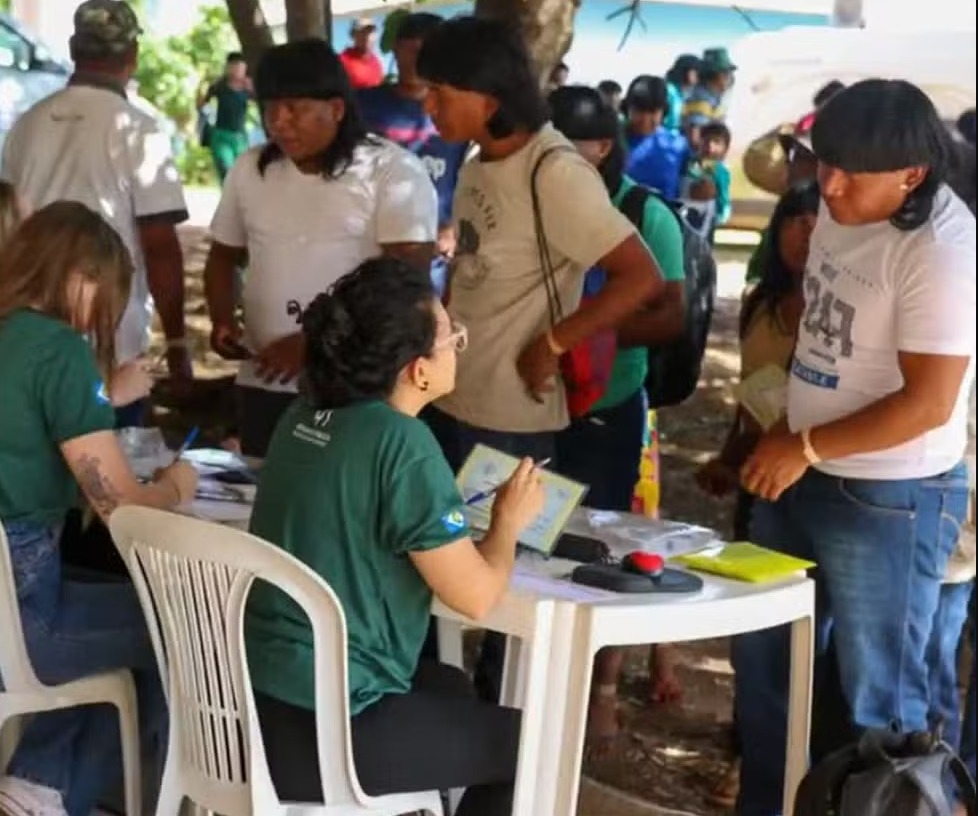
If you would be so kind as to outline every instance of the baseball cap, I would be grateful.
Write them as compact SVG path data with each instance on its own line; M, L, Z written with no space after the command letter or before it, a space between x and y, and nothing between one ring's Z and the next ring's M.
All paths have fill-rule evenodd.
M74 32L71 38L71 43L74 48L91 54L122 55L135 44L143 32L133 9L123 0L86 0L77 7L74 16Z
M372 18L368 17L360 17L354 19L351 23L350 29L351 33L356 33L362 31L376 31L377 27Z

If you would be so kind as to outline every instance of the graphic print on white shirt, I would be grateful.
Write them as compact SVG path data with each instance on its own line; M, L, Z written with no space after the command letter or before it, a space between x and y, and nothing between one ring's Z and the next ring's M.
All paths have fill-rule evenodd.
M236 162L225 182L220 203L211 225L214 240L232 247L247 247L249 259L242 299L245 316L245 343L256 352L278 339L300 331L302 312L311 300L366 259L379 255L383 244L434 242L437 228L437 201L434 188L421 162L409 152L379 137L357 147L351 164L337 179L301 173L290 160L282 158L267 165L263 177L256 166L260 149L252 149ZM246 360L239 370L238 383L275 391L296 392L297 383L265 383L255 374L253 364Z
M967 399L974 376L975 330L975 218L947 187L938 192L930 221L916 230L902 232L887 222L857 227L836 225L823 205L812 237L804 284L805 301L789 386L788 417L792 430L815 427L851 414L903 388L898 352L971 357L971 363L960 390L957 405L948 423L898 447L820 463L819 470L842 477L880 479L924 478L945 471L958 462L964 452Z

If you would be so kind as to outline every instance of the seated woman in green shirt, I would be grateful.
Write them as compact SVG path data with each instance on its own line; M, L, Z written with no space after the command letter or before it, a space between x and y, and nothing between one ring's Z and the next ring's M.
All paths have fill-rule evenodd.
M525 459L496 495L489 531L477 548L471 539L453 474L419 411L454 388L457 353L466 348L466 329L451 322L426 273L394 258L369 259L312 302L302 317L305 346L304 391L278 422L263 466L251 523L252 532L297 557L327 581L342 603L347 623L352 744L359 783L369 795L467 787L457 816L509 816L520 729L519 712L476 699L471 685L462 671L435 663L418 665L433 596L469 618L483 618L505 591L514 562L517 537L542 509L543 489L532 460ZM290 599L268 585L258 585L249 600L245 635L257 708L273 783L283 801L322 801L316 746L312 634L307 618Z
M650 307L634 314L617 329L618 349L605 393L589 414L575 421L557 437L557 461L561 473L590 485L587 506L605 510L630 512L647 430L647 402L644 385L648 371L648 347L669 343L682 333L684 322L684 246L680 223L670 207L654 194L647 195L638 229L655 258L665 282L665 293ZM583 86L567 86L549 95L553 123L599 171L615 206L627 212L624 202L636 183L624 174L625 150L618 136L617 116L596 90ZM597 654L589 715L588 740L591 745L611 740L617 733L617 684L624 652L609 647ZM679 693L667 647L656 647L653 665L653 698L674 698ZM585 284L586 291L595 271L591 269Z
M104 373L114 370L114 334L128 299L133 263L120 237L101 217L77 202L52 202L25 220L0 252L0 380L4 401L0 414L0 522L5 530L28 656L40 681L55 685L111 669L135 669L140 705L141 735L150 746L166 722L156 662L135 591L129 583L76 582L60 567L59 538L66 515L83 497L104 520L122 503L169 508L192 498L196 484L195 470L183 461L161 471L152 484L138 484L116 439L111 392L132 391L133 385L118 378L140 380L146 373L126 368L107 386ZM118 719L111 706L89 706L40 714L31 720L0 783L0 814L38 814L89 816L101 794L122 772Z

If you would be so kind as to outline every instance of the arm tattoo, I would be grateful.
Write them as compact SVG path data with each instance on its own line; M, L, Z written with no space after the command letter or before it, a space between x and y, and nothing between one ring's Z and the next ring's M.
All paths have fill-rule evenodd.
M99 516L108 517L121 502L122 497L120 493L110 480L101 470L100 461L97 457L85 453L78 459L78 478L80 486Z

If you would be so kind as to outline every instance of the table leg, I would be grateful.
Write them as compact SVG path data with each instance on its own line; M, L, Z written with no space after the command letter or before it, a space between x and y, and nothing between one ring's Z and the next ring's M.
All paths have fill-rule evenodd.
M438 653L438 658L441 663L464 669L463 652L463 625L456 621L440 617L436 618Z
M516 649L507 648L507 663L514 666L504 674L504 699L507 694L507 686L517 686L516 675L525 682L520 683L522 715L518 762L512 814L516 816L540 816L535 801L539 779L539 768L545 754L554 747L545 741L548 711L549 685L551 681L550 662L552 637L554 633L555 603L550 602L537 604L532 634ZM515 637L509 637L509 644L520 643Z
M521 693L525 687L526 679L526 672L524 654L527 650L521 639L510 635L506 639L506 644L500 698L500 705L510 707L525 708L525 693ZM530 650L534 647L531 643Z
M814 622L813 617L807 616L791 623L790 648L790 674L788 704L787 738L783 812L785 816L792 816L794 809L794 800L796 792L807 771L809 758L813 677Z
M553 796L552 809L541 809L538 813L559 816L576 816L582 766L588 706L594 659L597 650L593 643L591 617L587 610L583 609L575 617L573 625L565 627L572 632L572 639L565 645L569 650L569 657L563 681L566 690L564 704L564 730L557 743L544 749L556 751L559 758L557 778L552 786ZM551 705L556 706L557 701L551 701Z

